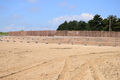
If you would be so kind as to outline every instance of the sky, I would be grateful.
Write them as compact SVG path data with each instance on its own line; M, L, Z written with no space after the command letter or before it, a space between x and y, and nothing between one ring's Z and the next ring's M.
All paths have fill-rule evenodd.
M31 31L48 30L56 30L60 24L64 22L65 21L71 21L75 20L79 21L81 20L86 21L86 22L94 17L94 15L98 14L101 15L102 18L106 18L110 15L116 15L119 19L120 17L120 0L0 0L0 32L18 31L24 30L25 31Z

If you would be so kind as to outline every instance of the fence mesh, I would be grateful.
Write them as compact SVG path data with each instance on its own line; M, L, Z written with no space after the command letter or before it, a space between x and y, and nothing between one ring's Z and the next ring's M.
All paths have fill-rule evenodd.
M18 31L14 32L9 32L9 36L77 36L92 37L120 37L120 32L108 31Z

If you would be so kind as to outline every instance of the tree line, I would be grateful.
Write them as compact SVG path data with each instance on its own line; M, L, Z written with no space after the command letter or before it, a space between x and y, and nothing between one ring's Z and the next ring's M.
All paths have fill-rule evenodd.
M8 32L0 32L0 36L7 36L8 34Z
M120 18L116 18L118 17L114 15L109 15L108 17L103 19L101 16L101 15L96 14L93 18L94 19L92 19L87 22L86 22L82 20L78 21L74 20L69 22L66 21L58 26L57 30L69 30L69 31L73 30L77 30L78 32L78 30L82 31L86 30L87 31L120 31Z

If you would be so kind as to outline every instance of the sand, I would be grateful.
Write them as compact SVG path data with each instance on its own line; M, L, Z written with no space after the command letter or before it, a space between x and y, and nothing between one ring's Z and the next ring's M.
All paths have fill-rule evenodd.
M34 43L18 42L12 42L0 41L0 80L120 80L120 47L106 46L92 46L88 45L86 46L82 45L78 45L62 44L61 45L57 44Z

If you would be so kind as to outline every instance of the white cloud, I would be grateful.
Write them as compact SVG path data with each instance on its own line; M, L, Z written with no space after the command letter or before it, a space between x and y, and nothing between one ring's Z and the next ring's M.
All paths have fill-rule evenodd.
M32 12L36 12L40 11L40 8L38 7L29 7L28 10Z
M19 31L24 30L25 30L25 27L20 27L16 29Z
M92 14L87 13L83 13L80 15L75 15L67 16L69 15L64 16L60 16L55 18L52 19L54 20L49 20L48 23L51 23L53 26L57 26L65 21L69 21L67 22L74 20L80 21L81 20L87 21L93 18L95 16Z
M68 9L75 9L77 7L75 5L71 5L66 8Z
M37 0L26 0L29 2L33 3L37 3L39 1Z
M38 27L33 27L29 28L29 30L40 30L40 28Z
M23 24L26 22L22 21L19 23Z
M8 26L0 29L0 31L4 32L13 30L15 25L16 24L11 24Z
M81 16L84 20L89 20L93 18L95 16L92 14L86 13L82 13Z
M21 15L20 15L14 14L16 15L12 15L10 19L15 20L20 20L24 17Z
M58 5L60 6L64 6L67 5L68 2L66 1L62 2Z
M6 27L2 30L6 30L7 31L12 29L12 27Z
M11 27L15 26L15 24L10 24L10 28Z

